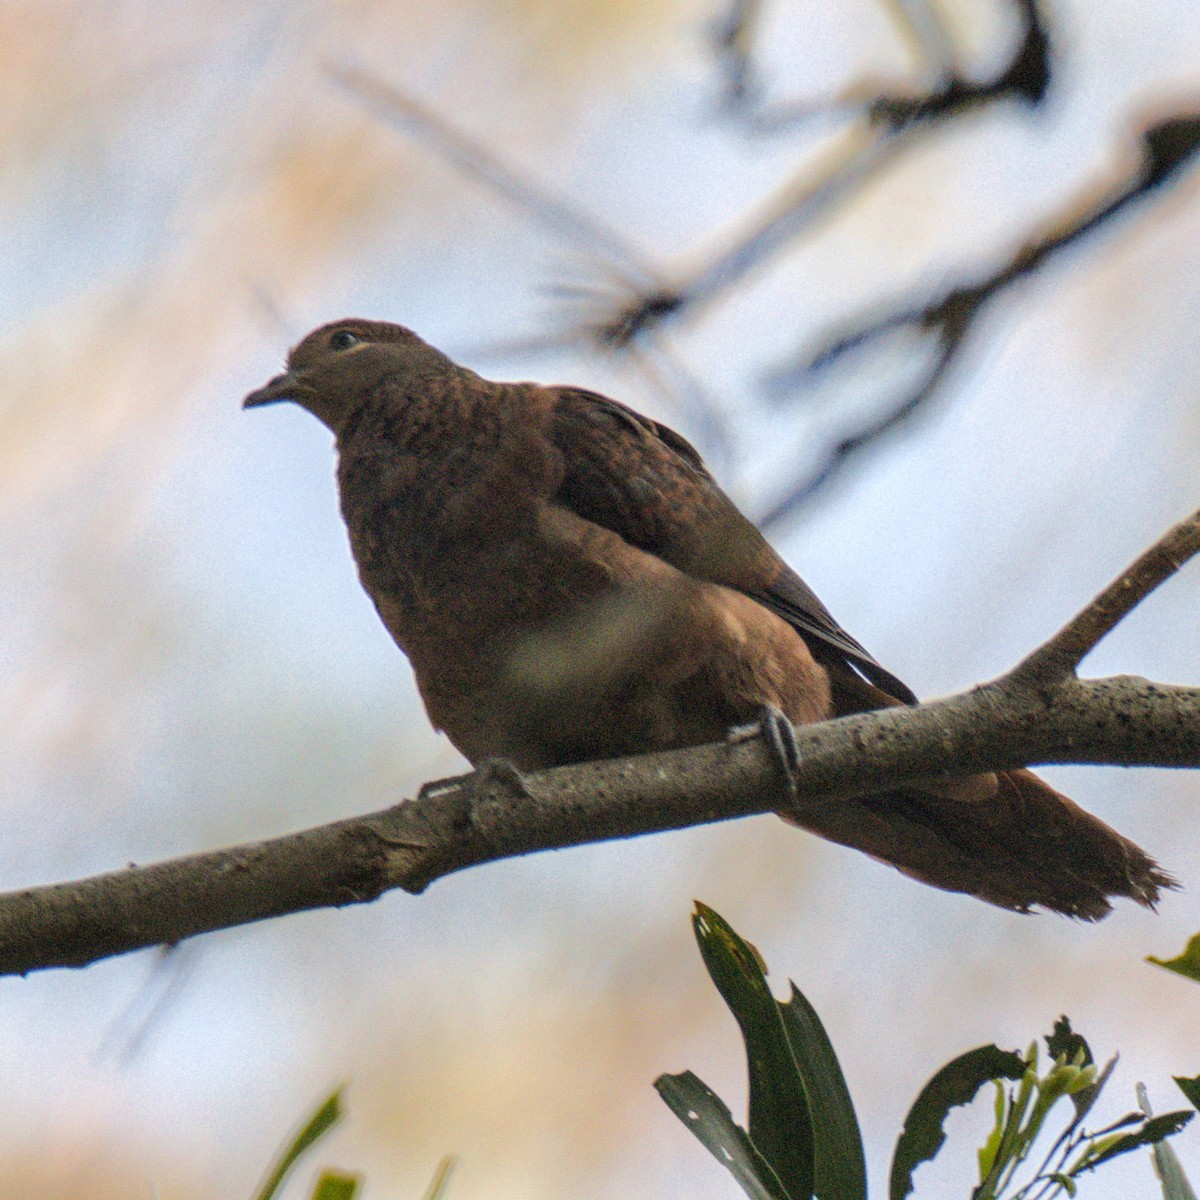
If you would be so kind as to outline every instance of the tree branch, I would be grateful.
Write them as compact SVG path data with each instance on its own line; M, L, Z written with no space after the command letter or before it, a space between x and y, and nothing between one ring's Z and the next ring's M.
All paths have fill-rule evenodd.
M293 912L367 902L396 887L416 894L436 879L469 867L520 855L782 810L803 818L827 805L925 780L1053 762L1200 768L1200 689L1164 685L1130 676L1080 681L1073 672L1080 659L1142 599L1200 550L1199 512L1170 531L1052 639L1002 678L945 700L861 714L796 729L798 759L792 794L774 755L760 736L737 736L720 743L632 758L579 764L519 777L497 770L430 784L418 796L383 811L264 841L70 882L0 894L0 974L20 974L55 966L81 966L114 955Z
M1199 510L1175 526L1102 591L1090 604L1047 642L1036 650L1014 669L1012 677L1031 683L1041 680L1057 681L1072 675L1084 657L1146 597L1200 551L1200 514Z
M915 385L898 395L879 413L837 439L811 474L797 483L758 522L766 529L789 517L823 488L854 456L906 422L931 400L960 356L983 313L995 299L1097 230L1108 227L1129 207L1169 185L1200 153L1200 114L1191 110L1166 117L1140 132L1140 160L1132 172L1098 201L1090 194L1078 198L1040 234L1011 252L1005 261L982 277L957 281L949 289L913 307L904 306L855 323L851 330L813 354L804 353L774 367L765 380L770 391L781 396L857 348L903 329L932 339L932 358Z

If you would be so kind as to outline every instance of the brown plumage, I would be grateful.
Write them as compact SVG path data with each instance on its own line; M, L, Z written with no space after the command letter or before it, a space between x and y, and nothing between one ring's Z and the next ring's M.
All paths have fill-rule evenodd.
M714 741L772 705L798 724L916 700L912 693L849 635L717 486L694 448L678 434L615 401L579 388L493 383L456 364L403 327L349 319L309 334L289 355L286 372L246 398L246 407L290 399L316 415L336 434L341 505L362 581L391 634L409 657L430 719L474 765L496 756L528 769ZM848 801L806 824L816 834L858 848L925 882L1019 911L1038 906L1090 920L1104 916L1114 895L1151 905L1170 880L1139 848L1024 770L955 780Z

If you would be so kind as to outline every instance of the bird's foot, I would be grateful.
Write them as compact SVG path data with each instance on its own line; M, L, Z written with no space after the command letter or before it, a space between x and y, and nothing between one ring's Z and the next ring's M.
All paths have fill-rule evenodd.
M495 791L502 790L514 799L531 798L532 793L525 777L511 761L501 758L484 759L472 773L427 782L419 791L416 803L436 801L448 793L453 807L453 824L462 832L478 825L477 814L480 807ZM390 845L416 849L427 848L427 843L417 840L389 838L381 835Z
M762 739L778 765L789 792L794 796L796 792L796 776L799 766L800 754L793 724L780 710L772 705L764 705L760 711L758 721L749 725L730 728L725 739L734 744L756 738Z
M475 838L481 839L488 845L492 844L491 831L496 821L496 810L508 802L531 799L533 795L529 782L516 765L505 758L489 758L482 761L473 774L462 779L460 796L465 812L465 824Z
M490 787L499 785L518 798L527 798L532 795L526 778L510 760L496 757L483 760L477 768L470 773L428 782L420 789L418 800L430 799L445 792L459 792L469 802L482 797Z
M497 757L483 760L471 776L466 777L464 786L471 799L485 795L490 788L497 786L505 790L514 798L531 798L533 794L527 779L514 763L507 759Z
M392 849L422 851L439 841L439 835L434 831L426 838L406 832L409 827L424 824L432 829L439 823L434 813L445 813L444 803L437 804L439 798L449 792L452 806L457 799L458 805L452 810L451 823L465 827L470 824L470 803L462 794L474 775L470 774L448 777L427 782L420 789L415 800L403 800L395 811L404 813L408 819L404 822L406 833L400 836L389 833L386 823L393 809L383 819L372 823L372 830L380 842Z

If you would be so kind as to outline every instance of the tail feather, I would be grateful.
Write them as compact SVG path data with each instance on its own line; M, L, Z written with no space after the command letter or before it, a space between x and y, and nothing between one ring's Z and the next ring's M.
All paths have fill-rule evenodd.
M851 800L797 823L824 837L865 852L932 886L969 894L1001 907L1026 912L1036 907L1091 921L1102 919L1111 909L1110 897L1125 897L1152 908L1163 890L1179 886L1145 852L1026 769L977 778L984 798L964 800L961 786L941 794L936 790L904 790Z

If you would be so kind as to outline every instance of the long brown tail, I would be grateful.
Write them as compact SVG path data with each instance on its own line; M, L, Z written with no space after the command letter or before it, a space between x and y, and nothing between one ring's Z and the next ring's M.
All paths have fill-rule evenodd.
M844 802L802 825L821 836L865 852L932 886L972 895L1001 907L1026 912L1035 906L1092 922L1111 911L1110 897L1125 897L1152 908L1163 890L1177 887L1176 881L1138 847L1025 769L992 776L978 776L940 791L904 790ZM969 797L978 788L981 798Z

